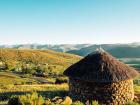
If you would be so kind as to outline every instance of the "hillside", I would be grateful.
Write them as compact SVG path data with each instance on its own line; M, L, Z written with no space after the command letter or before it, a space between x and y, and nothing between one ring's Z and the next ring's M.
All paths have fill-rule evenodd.
M50 50L41 50L21 49L9 49L5 48L7 49L0 49L0 98L0 105L4 105L4 103L7 105L7 101L9 100L11 96L19 95L20 94L24 94L28 92L38 91L41 94L50 95L50 97L58 96L58 94L60 95L66 93L68 89L68 85L66 83L61 85L62 84L55 84L58 80L63 82L63 81L67 82L67 78L62 75L63 71L69 66L81 59L81 57L79 56L65 53L57 52ZM1 102L1 101L5 101L3 102Z
M24 64L32 66L33 64L38 66L43 65L49 65L49 69L51 67L53 71L57 72L61 72L70 65L74 63L80 59L82 58L79 56L74 55L70 54L63 53L57 52L50 50L39 50L23 49L0 49L0 62L4 62L5 63L10 67L7 68L11 70L19 67L16 66L20 66Z
M140 57L140 46L138 45L131 45L127 44L125 45L126 44L122 45L124 44L118 45L120 44L116 45L118 44L103 44L102 47L103 49L110 53L114 56L118 58L135 58ZM96 50L96 49L100 47L99 45L95 45L87 47L86 47L79 50L73 50L66 52L69 53L74 54L82 56L85 56L90 53Z
M116 57L119 58L140 58L140 46L135 47L130 46L126 47L119 47L113 48L107 51Z

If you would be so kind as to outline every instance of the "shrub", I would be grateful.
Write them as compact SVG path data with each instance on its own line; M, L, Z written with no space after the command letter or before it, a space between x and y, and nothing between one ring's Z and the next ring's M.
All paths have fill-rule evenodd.
M129 101L124 104L126 105L140 105L140 104L132 101Z
M45 102L42 96L40 96L36 93L31 93L33 94L28 94L14 97L11 97L8 103L8 105L44 105L45 103Z
M45 105L52 105L52 104L50 99L46 99Z
M84 105L82 102L78 101L74 102L73 101L72 105Z
M57 78L55 82L55 84L57 84L68 83L68 79L65 77L59 77L61 78Z
M31 77L31 74L25 74L20 77L22 78L27 78Z
M94 100L93 102L92 100L92 105L99 105L98 101Z
M31 94L22 95L18 96L15 96L11 97L8 103L8 105L85 105L85 104L79 101L72 102L72 99L68 96L67 95L64 99L58 96L57 96L52 99L47 98L45 101L44 99L41 95L37 95L39 94L35 92ZM98 101L93 101L90 103L86 103L86 105L99 105ZM138 103L130 102L129 102L124 105L139 105Z
M9 105L19 105L18 97L17 96L13 96L9 99L8 104Z
M45 102L42 96L40 95L38 98L37 105L43 105Z

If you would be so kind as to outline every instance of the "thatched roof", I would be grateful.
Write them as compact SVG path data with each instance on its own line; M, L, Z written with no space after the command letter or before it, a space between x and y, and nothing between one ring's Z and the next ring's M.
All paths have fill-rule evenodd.
M117 82L129 79L136 77L139 73L133 68L121 62L112 56L108 53L104 51L99 50L90 54L84 58L82 60L71 66L67 69L64 71L64 75L68 76L72 78L79 79L92 82L108 82L112 83L113 82Z

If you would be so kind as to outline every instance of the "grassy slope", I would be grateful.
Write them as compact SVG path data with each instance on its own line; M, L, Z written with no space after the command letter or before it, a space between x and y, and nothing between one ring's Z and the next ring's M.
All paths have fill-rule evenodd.
M69 63L73 63L73 62L78 60L82 57L71 54L64 53L52 51L53 50L39 50L23 49L18 50L20 49L0 49L4 54L1 55L0 53L0 56L4 56L3 55L7 57L7 59L14 60L16 59L17 55L17 51L20 51L21 55L26 59L27 59L34 55L40 56L40 59L42 56L42 59L39 60L47 62L49 63L52 64L64 65L63 66L71 64Z
M40 62L48 63L50 65L54 65L57 67L53 69L55 72L62 73L67 67L81 59L81 57L79 56L74 55L70 54L57 52L49 50L38 50L22 49L19 50L15 49L0 49L0 53L1 51L0 56L0 57L4 57L5 61L6 59L10 65L16 65L17 60L19 59L17 55L17 52L20 51L21 55L23 58L24 59L32 59L33 56L36 55L38 56L35 56L35 60L39 61ZM21 75L16 74L7 72L0 72L0 88L4 88L7 86L5 85L22 84L26 84L28 82L33 82L31 83L36 84L38 83L38 79L41 79L39 78L30 78L32 77L28 78L21 78ZM46 80L51 82L51 80L46 78Z
M28 59L28 60L32 59L33 61L35 60L40 62L47 63L50 65L54 65L56 66L56 70L62 70L61 72L69 66L74 63L81 59L81 57L79 56L65 53L57 52L50 50L39 50L23 49L0 49L0 53L1 51L0 56L1 57L2 57L7 60L9 64L10 62L10 65L16 65L17 60L19 59L18 53L19 51L22 57L22 59Z
M25 84L28 82L31 82L36 84L38 82L36 80L28 78L22 78L19 76L15 74L11 73L4 72L0 72L0 87L1 85L0 89L1 88L4 86L9 85L20 84L18 83L22 84L20 83Z

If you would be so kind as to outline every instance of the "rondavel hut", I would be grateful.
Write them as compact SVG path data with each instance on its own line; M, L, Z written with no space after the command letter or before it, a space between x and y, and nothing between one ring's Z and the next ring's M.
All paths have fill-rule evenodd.
M64 75L68 76L69 78L69 94L71 98L75 100L86 101L97 100L100 104L113 105L121 105L128 101L133 100L134 98L133 79L135 77L139 74L136 70L121 62L114 57L112 56L108 53L101 49L99 49L94 52L88 55L84 58L64 71Z

